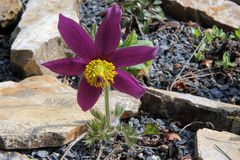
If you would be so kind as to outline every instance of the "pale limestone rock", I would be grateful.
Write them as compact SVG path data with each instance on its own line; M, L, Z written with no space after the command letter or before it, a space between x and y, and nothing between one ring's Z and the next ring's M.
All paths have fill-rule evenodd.
M49 74L53 74L53 72L49 72L46 68L42 67L40 64L47 61L66 57L64 49L66 45L60 37L60 34L57 28L58 20L60 13L78 22L79 20L79 12L80 0L30 0L27 5L27 7L17 28L13 34L13 37L17 36L12 46L11 51L11 66L14 72L22 77L26 77L34 75Z
M0 160L36 160L32 158L31 159L29 158L25 155L23 155L17 152L6 152L0 151Z
M224 160L228 159L237 160L240 158L240 136L235 134L223 131L221 132L204 128L199 130L198 129L196 141L197 145L197 149L196 153L199 160Z
M168 118L179 121L186 125L195 121L207 122L211 122L217 129L230 131L235 133L240 134L240 121L234 121L227 117L235 113L240 111L240 106L231 104L224 103L219 101L216 101L205 98L183 93L172 92L164 90L151 88L147 88L147 92L145 94L141 99L142 103L140 110L143 110L152 114L163 117ZM199 125L192 125L191 127L194 129L198 129Z
M22 4L20 0L0 0L0 29L5 28L11 25L15 22L16 22L17 19L21 13L22 9Z
M0 148L5 149L29 149L43 147L48 147L61 146L73 140L80 135L86 130L86 122L92 118L90 112L83 112L77 104L76 99L77 91L66 85L58 81L57 79L50 76L34 76L26 79L19 83L9 82L4 82L4 86L0 84ZM132 112L136 113L140 104L140 101L125 94L115 91L110 92L111 97L110 106L114 106L117 101L123 101L128 113L131 111L127 110L130 108ZM104 98L101 96L95 107L99 109L104 113Z
M184 20L185 21L189 20L193 20L198 22L205 26L209 27L215 24L224 29L228 31L233 30L239 27L240 27L240 6L235 3L228 0L163 0L163 7L166 13L180 20Z

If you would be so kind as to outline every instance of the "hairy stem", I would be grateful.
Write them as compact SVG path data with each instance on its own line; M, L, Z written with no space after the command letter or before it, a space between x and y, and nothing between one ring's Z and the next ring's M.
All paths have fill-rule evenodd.
M105 105L105 109L107 121L108 127L110 124L110 114L109 99L109 93L110 87L107 85L105 85L104 89L104 93Z

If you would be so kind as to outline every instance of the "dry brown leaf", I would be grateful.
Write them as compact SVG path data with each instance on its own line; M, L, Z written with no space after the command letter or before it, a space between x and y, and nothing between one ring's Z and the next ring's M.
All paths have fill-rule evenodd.
M182 68L182 65L178 63L176 63L175 66L177 69Z
M209 68L213 67L212 66L213 60L206 60L202 62L201 65L205 66Z
M181 137L176 133L168 133L166 136L168 141L175 141L176 140L180 141L181 139Z
M184 89L186 85L185 84L184 82L177 82L174 86L175 88L180 89Z
M187 155L183 157L182 156L181 160L192 160L191 156L189 155Z

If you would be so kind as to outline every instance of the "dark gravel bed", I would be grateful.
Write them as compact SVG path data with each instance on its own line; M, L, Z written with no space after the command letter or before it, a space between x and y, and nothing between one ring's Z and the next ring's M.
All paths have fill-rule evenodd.
M133 117L129 120L124 123L127 123L135 129L136 133L142 134L147 123L157 124L160 130L160 135L148 135L142 136L137 142L137 146L131 147L121 143L124 141L118 140L120 138L116 136L116 140L109 142L105 143L101 159L109 160L111 159L132 160L136 159L143 160L175 160L182 159L189 160L193 159L194 155L194 141L195 133L186 130L182 130L178 127L177 122L170 122L167 120L157 119L147 116L141 116L137 117ZM99 144L97 143L89 147L84 144L83 139L74 145L74 146L66 156L65 160L87 160L96 159L99 149ZM39 160L45 160L49 159L54 160L59 160L65 152L67 145L60 148L42 149L35 150L31 151L22 151L20 152L27 155L30 157L35 158ZM177 133L182 132L179 134Z
M187 62L193 53L195 48L193 47L200 42L194 38L191 31L191 27L196 27L196 24L189 23L181 23L169 20L162 23L162 29L157 33L147 35L142 38L153 40L159 47L159 51L156 58L154 60L149 73L149 84L154 87L157 88L172 90L180 92L188 93L207 98L240 105L240 67L238 66L232 69L224 70L222 68L212 67L208 68L203 62L196 62L193 57L188 65L186 65ZM213 60L221 59L225 51L229 52L233 61L240 57L240 41L216 39L212 42L206 55L206 59ZM186 66L181 75L183 77L173 85L172 84L184 66Z
M95 23L99 24L101 22L102 18L105 14L106 13L106 9L109 7L107 3L105 1L101 0L85 0L83 5L81 5L80 10L80 24L83 25L88 26L86 27L91 27L93 23Z

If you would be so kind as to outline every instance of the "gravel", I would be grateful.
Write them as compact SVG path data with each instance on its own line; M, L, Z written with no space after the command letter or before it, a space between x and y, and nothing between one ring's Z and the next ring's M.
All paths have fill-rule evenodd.
M186 66L181 75L188 75L189 78L183 78L174 85L172 86L172 90L175 91L193 94L199 96L219 101L240 105L239 97L240 89L240 67L235 67L234 69L226 70L216 67L208 68L201 63L195 61L194 56L188 65L186 65L187 62L193 53L195 48L194 45L196 45L200 42L194 38L191 31L191 27L196 27L198 24L188 23L184 23L182 22L177 25L171 26L172 23L177 24L174 20L168 19L162 23L162 27L159 32L145 36L141 39L149 39L159 46L159 51L156 57L153 61L153 64L149 72L149 82L150 86L157 88L169 90L172 84L182 69L184 65ZM240 41L232 40L228 41L217 39L209 46L209 51L206 55L207 59L220 60L224 52L227 51L231 54L231 60L233 61L240 57Z
M118 145L113 142L106 142L103 149L103 153L101 159L107 160L120 158L121 159L127 159L131 160L135 159L148 160L175 160L188 157L189 159L193 159L194 155L194 141L195 133L185 130L178 134L181 130L181 129L175 122L171 122L167 120L160 119L144 115L136 117L133 117L127 121L121 123L127 123L135 129L137 134L140 130L144 130L146 123L157 124L160 130L160 135L144 135L142 140L138 140L136 146L130 147L124 144ZM90 147L85 145L84 140L82 140L77 143L74 146L66 156L65 160L89 160L96 159L99 149L99 143L94 144ZM66 150L67 145L60 148L38 149L31 151L21 151L21 153L33 158L40 160L44 160L48 159L59 160L62 156ZM171 139L166 137L173 134L179 136L181 139L169 140Z
M93 23L95 23L100 24L100 23L102 20L102 18L105 14L107 7L108 9L108 5L105 1L101 0L87 0L83 3L85 4L81 6L80 11L80 24L82 25L86 25L87 27L91 27Z

